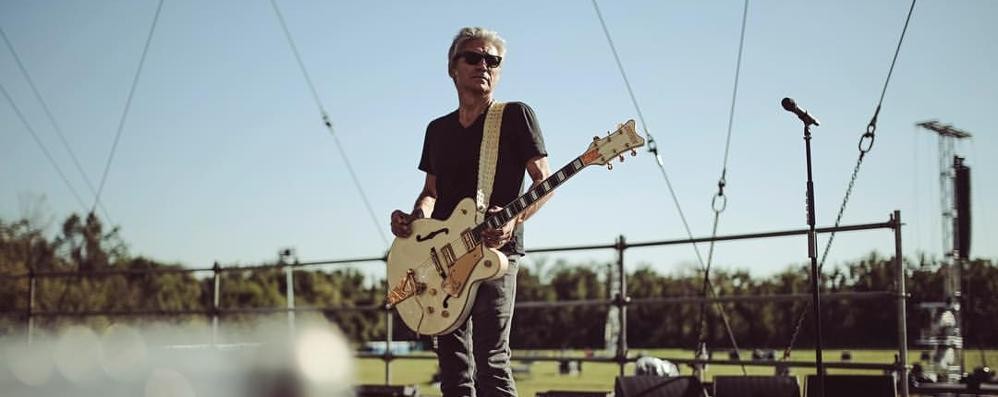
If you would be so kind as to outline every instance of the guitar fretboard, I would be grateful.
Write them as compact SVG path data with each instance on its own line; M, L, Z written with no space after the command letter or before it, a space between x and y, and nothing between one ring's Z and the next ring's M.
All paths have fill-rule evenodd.
M489 228L498 229L515 217L541 198L552 191L578 172L585 167L585 164L580 156L557 171L541 182L530 189L497 212L489 215L484 222L476 226L473 230L472 237L476 239L476 243L480 243L480 234L482 230Z

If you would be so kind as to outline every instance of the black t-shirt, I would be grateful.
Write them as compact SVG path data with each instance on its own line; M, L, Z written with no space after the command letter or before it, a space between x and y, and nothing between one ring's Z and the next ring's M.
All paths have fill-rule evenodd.
M460 200L468 197L475 198L478 180L478 167L486 110L466 129L459 123L458 112L454 112L431 121L427 127L419 169L436 176L437 199L431 218L443 220L449 217ZM520 102L509 102L503 112L498 153L490 205L503 207L519 196L522 192L527 160L547 155L540 128L530 107ZM523 225L516 227L513 239L500 250L508 254L516 253L523 254Z

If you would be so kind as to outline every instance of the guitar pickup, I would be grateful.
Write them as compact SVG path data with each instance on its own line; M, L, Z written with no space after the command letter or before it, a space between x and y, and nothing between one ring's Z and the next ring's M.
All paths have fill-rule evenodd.
M439 255L435 247L431 247L430 252L431 260L438 274L442 278L447 278L447 274L442 265L440 259Z

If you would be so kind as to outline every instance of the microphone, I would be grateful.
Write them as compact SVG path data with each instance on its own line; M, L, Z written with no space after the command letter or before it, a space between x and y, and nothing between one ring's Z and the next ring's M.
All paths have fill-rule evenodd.
M799 108L793 99L789 98L783 98L781 102L783 108L788 111L796 114L805 125L805 126L812 125L819 126L820 124L818 120L812 116L808 114L806 110Z

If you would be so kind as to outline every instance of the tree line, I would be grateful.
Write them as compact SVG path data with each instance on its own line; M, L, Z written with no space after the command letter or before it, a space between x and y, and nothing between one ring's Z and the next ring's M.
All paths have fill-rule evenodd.
M32 220L0 221L0 337L25 330L30 287L27 273L50 274L36 279L32 309L36 328L55 329L70 323L86 323L98 329L120 321L207 322L214 309L214 279L186 271L183 265L130 255L117 229L106 230L97 217L73 215L64 220L55 237L50 237ZM725 319L740 347L785 349L797 330L794 347L807 347L813 344L813 320L808 316L796 330L802 311L808 310L806 300L774 302L752 301L714 304L641 302L650 298L703 296L703 275L693 271L676 274L660 274L648 265L626 274L627 294L634 302L627 307L627 339L629 347L694 347L701 338L714 348L731 347ZM604 304L517 308L511 339L515 348L603 348L611 289L607 279L612 263L575 263L541 260L530 266L521 266L518 273L517 302L600 301ZM386 337L386 316L383 310L366 310L382 306L385 294L385 280L368 280L354 267L329 271L296 269L294 279L295 306L319 311L355 342L382 340ZM822 304L824 346L831 347L889 347L897 344L896 298L889 296L872 300L833 300L825 297ZM964 265L962 312L965 345L994 347L998 337L998 308L993 297L998 291L998 268L992 260L974 259ZM222 271L219 308L224 322L249 321L251 314L226 314L225 310L286 307L286 278L283 270L277 267ZM897 291L893 258L873 253L825 271L822 293ZM745 270L712 270L710 281L718 296L809 293L808 267L800 264L768 277L754 277ZM931 313L917 308L920 302L942 302L944 277L936 260L904 258L909 298L906 315L909 343L913 345ZM393 334L394 339L420 339L395 318ZM106 315L101 313L139 311L141 316Z

